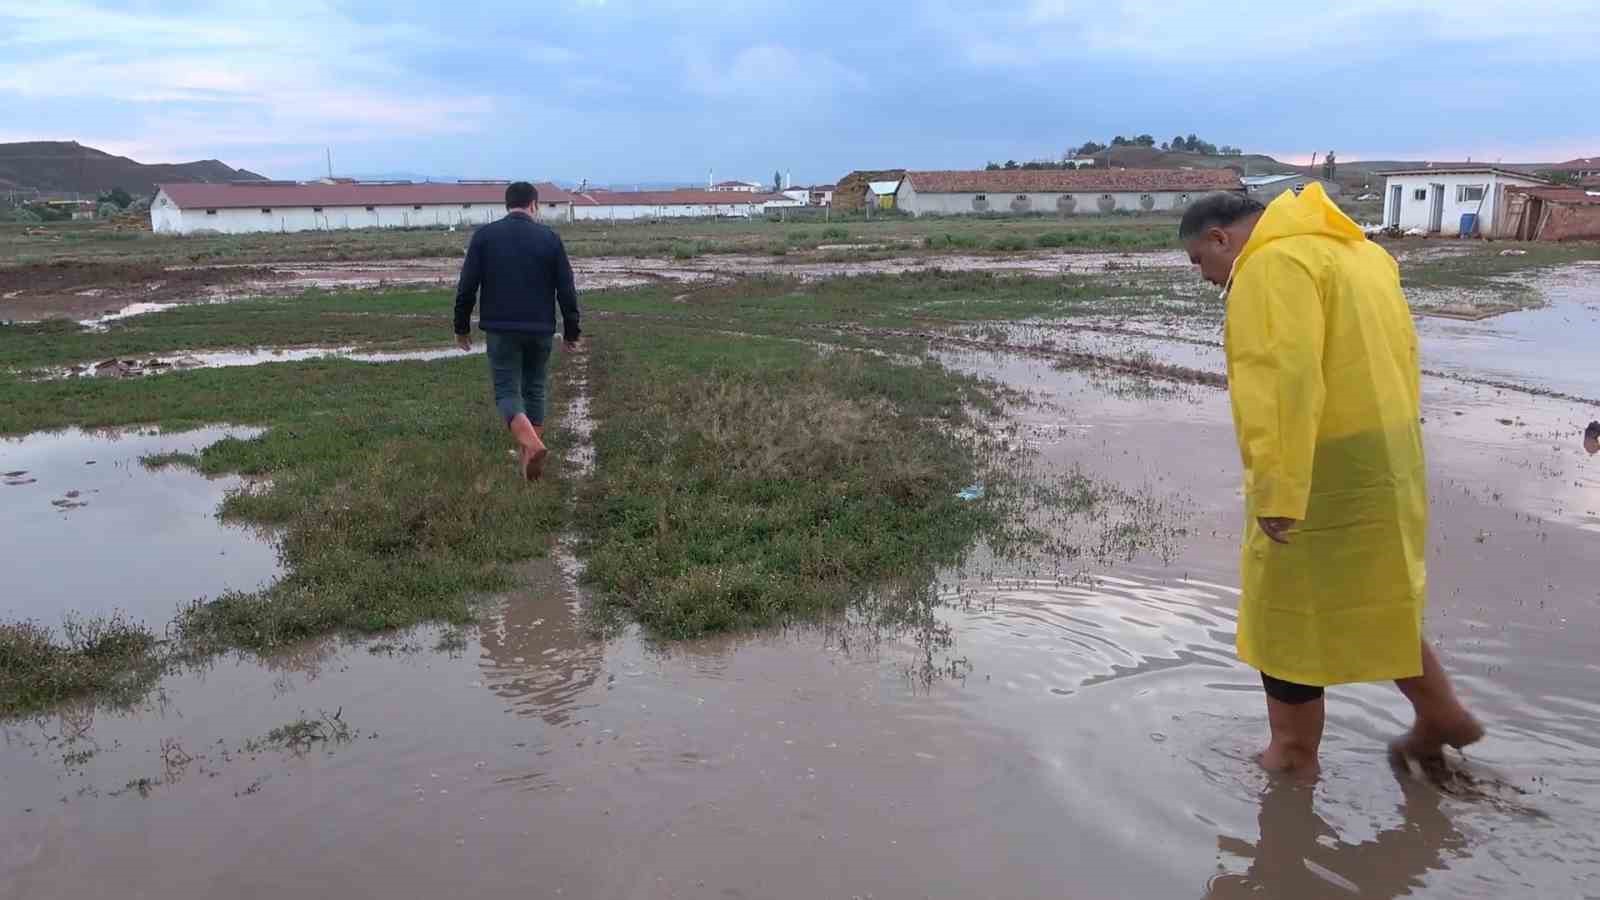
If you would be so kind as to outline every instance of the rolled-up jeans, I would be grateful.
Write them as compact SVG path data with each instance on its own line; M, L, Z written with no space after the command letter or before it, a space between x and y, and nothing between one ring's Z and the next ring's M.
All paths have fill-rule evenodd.
M487 331L486 335L487 353L491 373L496 408L508 423L519 414L525 414L534 425L543 426L547 404L547 374L554 341L554 334L501 331Z

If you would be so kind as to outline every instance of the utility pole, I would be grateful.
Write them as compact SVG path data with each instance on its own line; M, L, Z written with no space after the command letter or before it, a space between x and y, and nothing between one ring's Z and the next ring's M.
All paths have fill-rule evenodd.
M327 155L327 172L328 178L331 182L333 179L333 169L331 159L331 147L324 147Z

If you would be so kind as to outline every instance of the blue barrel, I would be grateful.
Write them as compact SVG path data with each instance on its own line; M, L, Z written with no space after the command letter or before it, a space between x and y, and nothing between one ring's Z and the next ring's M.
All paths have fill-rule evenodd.
M1465 213L1461 215L1460 224L1460 237L1472 237L1477 232L1477 214L1473 213Z

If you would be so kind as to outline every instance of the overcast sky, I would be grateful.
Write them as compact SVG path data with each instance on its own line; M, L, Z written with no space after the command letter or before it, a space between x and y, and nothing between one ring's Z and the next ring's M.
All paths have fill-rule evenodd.
M1067 147L1119 133L1188 134L1289 159L1333 149L1343 158L1555 160L1600 153L1600 79L1594 76L1600 27L1593 0L1529 0L1511 7L1476 0L1348 1L1315 4L1043 0L819 0L806 4L756 0L551 0L333 3L314 0L97 3L0 0L0 140L71 139L148 162L215 158L277 177L310 177L324 171L324 146L331 146L336 170L611 182L716 177L768 180L775 169L792 170L797 183L831 180L859 167L961 168L1009 158L1057 157Z

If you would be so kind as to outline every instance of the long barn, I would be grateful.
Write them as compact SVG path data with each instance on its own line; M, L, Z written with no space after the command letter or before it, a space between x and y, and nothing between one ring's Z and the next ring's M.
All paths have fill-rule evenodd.
M370 228L434 227L483 224L503 216L506 182L392 183L336 181L303 183L258 181L215 184L188 183L160 185L150 211L153 231L165 234L284 232ZM570 221L574 196L553 184L538 183L540 216L552 221Z
M1245 190L1239 176L1229 169L1087 169L1061 170L906 171L895 194L895 207L911 215L1034 214L1077 215L1177 211L1208 192Z

